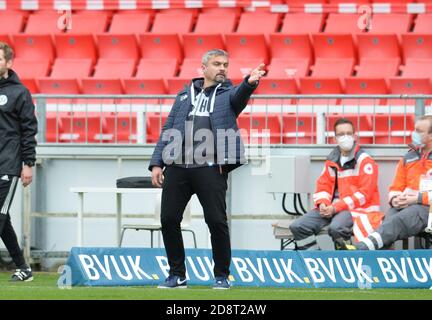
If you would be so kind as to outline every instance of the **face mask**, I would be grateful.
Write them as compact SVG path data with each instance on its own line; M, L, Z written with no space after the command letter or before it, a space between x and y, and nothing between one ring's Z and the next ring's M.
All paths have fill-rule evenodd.
M413 131L412 134L412 143L416 146L420 146L425 145L422 142L422 135L415 131Z
M343 135L345 136L338 137L337 140L338 145L342 151L349 151L353 148L354 142L354 137L349 135Z

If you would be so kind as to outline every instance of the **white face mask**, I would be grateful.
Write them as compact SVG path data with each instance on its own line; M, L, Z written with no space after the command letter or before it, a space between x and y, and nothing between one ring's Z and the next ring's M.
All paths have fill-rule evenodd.
M345 151L349 151L353 148L354 142L354 137L350 135L343 135L345 136L337 137L337 143L341 150Z

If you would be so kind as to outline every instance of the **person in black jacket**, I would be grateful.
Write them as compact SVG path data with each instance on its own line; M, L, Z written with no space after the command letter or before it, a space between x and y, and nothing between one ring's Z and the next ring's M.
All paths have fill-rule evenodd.
M230 238L226 212L227 173L244 163L244 147L239 134L236 119L245 107L259 80L265 73L263 64L252 70L239 86L233 86L227 78L228 54L222 50L211 50L204 54L202 60L203 78L193 79L190 86L178 94L165 124L149 165L149 169L152 173L152 182L154 186L163 187L161 209L161 221L163 238L170 268L169 276L158 288L187 288L184 246L180 226L184 210L192 195L196 194L203 208L205 220L210 230L214 264L215 289L229 289L231 285L228 278L231 256Z
M35 108L29 91L20 81L17 75L12 69L13 51L7 44L0 42L0 207L0 235L17 268L11 279L13 281L33 281L33 276L30 267L26 264L10 219L9 211L20 176L24 187L28 186L32 181L32 171L36 158L36 148L37 120L35 114Z

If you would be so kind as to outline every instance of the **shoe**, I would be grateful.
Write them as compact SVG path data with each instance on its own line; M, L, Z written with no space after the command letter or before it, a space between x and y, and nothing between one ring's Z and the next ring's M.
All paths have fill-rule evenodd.
M33 280L33 277L32 272L30 268L26 268L28 269L16 269L15 273L12 276L10 280L11 281L23 281L28 282Z
M357 250L357 248L353 245L346 241L341 238L334 240L335 248L337 250Z
M317 241L316 240L312 242L302 246L296 246L296 249L294 250L321 250L318 245Z
M222 289L224 290L229 289L231 288L231 284L227 277L216 277L215 284L214 282L213 289Z
M182 277L174 275L171 275L167 278L166 278L165 282L159 285L158 288L165 289L183 289L187 288L187 281L185 277L182 278Z

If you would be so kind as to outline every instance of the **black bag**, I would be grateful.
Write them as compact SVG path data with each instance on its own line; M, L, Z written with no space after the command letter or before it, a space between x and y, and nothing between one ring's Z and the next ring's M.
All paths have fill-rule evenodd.
M156 188L152 185L151 178L152 177L127 177L123 178L117 179L116 184L117 188Z

